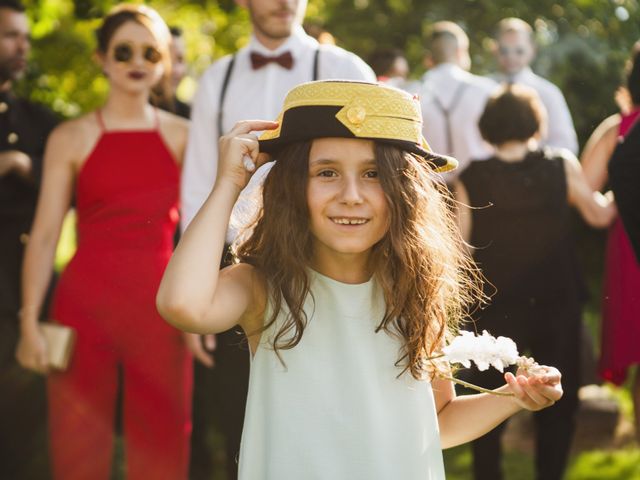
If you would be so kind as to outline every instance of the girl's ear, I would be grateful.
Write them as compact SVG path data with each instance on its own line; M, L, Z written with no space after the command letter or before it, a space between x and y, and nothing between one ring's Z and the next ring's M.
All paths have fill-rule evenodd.
M247 0L235 0L235 3L239 6L243 8L247 8Z

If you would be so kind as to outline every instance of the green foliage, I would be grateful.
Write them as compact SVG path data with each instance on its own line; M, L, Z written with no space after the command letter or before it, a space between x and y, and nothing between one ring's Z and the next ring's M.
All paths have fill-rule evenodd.
M322 25L335 36L339 44L366 58L376 47L391 46L405 50L416 78L423 73L424 36L432 22L445 19L458 22L469 33L474 72L484 74L494 69L490 38L497 21L507 16L517 16L534 25L540 49L535 69L559 85L566 95L582 144L602 119L616 110L612 95L621 81L621 72L632 43L640 37L640 24L632 20L640 13L637 0L540 0L534 3L523 0L458 0L454 2L439 0L309 0L307 19ZM67 117L93 108L102 102L107 86L92 58L93 32L100 16L116 3L112 0L31 0L28 5L33 24L34 52L31 72L22 89ZM192 72L181 93L189 97L195 88L197 78L212 61L244 45L250 33L246 12L236 6L233 0L215 2L207 0L153 0L150 4L159 10L169 22L184 28Z
M484 74L494 70L490 39L496 24L500 19L510 16L520 17L535 26L539 50L539 55L534 69L560 86L567 98L582 145L596 126L602 119L616 111L612 95L621 82L621 73L631 45L640 37L639 24L632 20L639 12L638 1L587 0L573 1L541 0L532 3L522 0L460 0L456 1L392 0L321 0L324 5L317 15L324 20L326 26L343 45L365 56L379 46L391 46L405 50L417 78L424 70L422 60L425 54L423 39L431 24L440 20L450 20L460 24L469 34L474 73Z
M55 271L59 273L62 272L75 253L77 244L77 216L75 210L70 210L65 217L62 227L60 236L56 250L54 266Z
M640 451L636 448L613 451L600 451L586 452L579 456L572 464L567 475L567 480L640 480Z
M102 74L94 55L95 45L94 32L100 23L100 17L118 2L110 0L34 0L26 3L32 25L33 51L26 79L18 86L18 90L34 99L50 106L64 117L72 117L95 108L103 102L109 85ZM183 28L191 66L191 82L187 81L187 97L195 89L195 80L213 60L237 49L248 40L250 29L246 12L225 3L187 1L178 3L167 0L148 2L160 12L170 25L178 25Z

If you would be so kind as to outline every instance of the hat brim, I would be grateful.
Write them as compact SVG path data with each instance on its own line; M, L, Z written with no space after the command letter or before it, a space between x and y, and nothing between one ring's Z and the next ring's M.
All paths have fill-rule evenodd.
M259 138L260 151L276 156L279 151L291 144L321 138L356 138L375 141L392 145L421 157L433 165L434 169L439 172L445 172L456 168L458 163L455 158L435 153L430 150L426 141L422 138L422 144L400 139L368 136L360 136L355 134L341 123L335 120L337 114L342 107L319 105L287 109L279 120L280 124L278 136L271 135Z

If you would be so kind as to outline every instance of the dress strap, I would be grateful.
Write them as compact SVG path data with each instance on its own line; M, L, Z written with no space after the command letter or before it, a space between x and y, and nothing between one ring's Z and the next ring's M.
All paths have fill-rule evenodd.
M102 115L102 109L97 109L95 112L97 121L100 128L102 132L106 132L107 130L105 126L104 121Z

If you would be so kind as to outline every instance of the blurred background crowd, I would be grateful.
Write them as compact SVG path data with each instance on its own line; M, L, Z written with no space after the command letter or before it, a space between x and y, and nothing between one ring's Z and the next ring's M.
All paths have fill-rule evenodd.
M30 157L3 157L0 170L1 288L2 400L0 416L0 478L49 478L45 386L15 363L14 354L19 337L18 317L48 318L43 297L32 303L20 299L20 270L40 184L44 140L57 122L97 111L87 122L96 138L130 125L159 133L166 143L145 139L143 147L182 165L182 224L186 227L216 177L204 153L215 150L215 137L241 118L275 117L288 83L335 77L384 82L420 96L427 140L435 151L457 157L461 167L441 178L461 204L495 209L459 210L462 233L492 286L493 304L475 314L473 329L511 336L538 359L557 366L564 372L565 398L554 410L536 417L538 442L527 474L508 466L506 478L560 479L565 475L580 406L579 387L607 382L619 386L600 394L621 406L631 430L622 456L608 455L603 462L622 465L608 477L590 467L570 478L640 478L631 404L640 409L640 384L636 365L640 360L640 269L608 193L608 161L620 137L632 128L640 111L639 5L631 1L522 1L322 0L164 1L148 2L165 20L166 39L150 26L158 50L142 52L147 66L171 63L164 86L138 92L141 123L127 123L127 116L111 106L130 93L110 70L133 61L114 52L115 66L107 63L120 25L105 36L105 45L96 45L95 31L116 2L101 0L42 0L0 3L0 86L1 153L21 151ZM235 331L227 338L209 338L184 338L196 358L194 375L187 365L175 377L194 412L183 405L180 418L193 415L194 434L190 446L189 479L232 479L240 436L248 354ZM503 479L501 440L503 428L468 449L447 456L450 478ZM106 172L89 181L78 170L65 183L67 204L81 211L80 227L87 252L92 224L82 212L89 191L103 185ZM171 217L155 233L167 248L167 234L176 240L178 176L172 164L164 177L152 181L171 183L164 195L167 211L148 214ZM76 250L76 219L72 210L63 222L53 269L60 273ZM123 397L128 398L121 368L114 381L113 418L106 435L123 434ZM104 462L112 478L134 478L133 467L121 459L128 455L121 441ZM269 29L270 15L291 10L290 29L275 40ZM302 45L323 45L303 75L296 72ZM109 250L116 242L130 243L129 221L120 231L122 238L98 239L93 248ZM257 82L252 75L272 71L290 78L278 86ZM187 142L186 124L149 108L148 97L157 107L193 121ZM50 384L59 405L49 407L49 416L65 409L64 388ZM258 44L261 54L278 53L244 65L242 56ZM489 387L496 380L470 373L475 382ZM17 122L35 137L28 142L11 122ZM60 474L66 467L58 461L56 478L84 478ZM129 143L116 138L111 148L129 149ZM280 54L284 44L290 45L294 60ZM243 108L242 102L261 103L269 106ZM132 292L128 287L114 287L113 294ZM76 435L61 428L55 438ZM70 136L88 134L76 125ZM15 416L15 403L28 407ZM37 279L33 265L27 278ZM67 451L70 463L78 452Z

